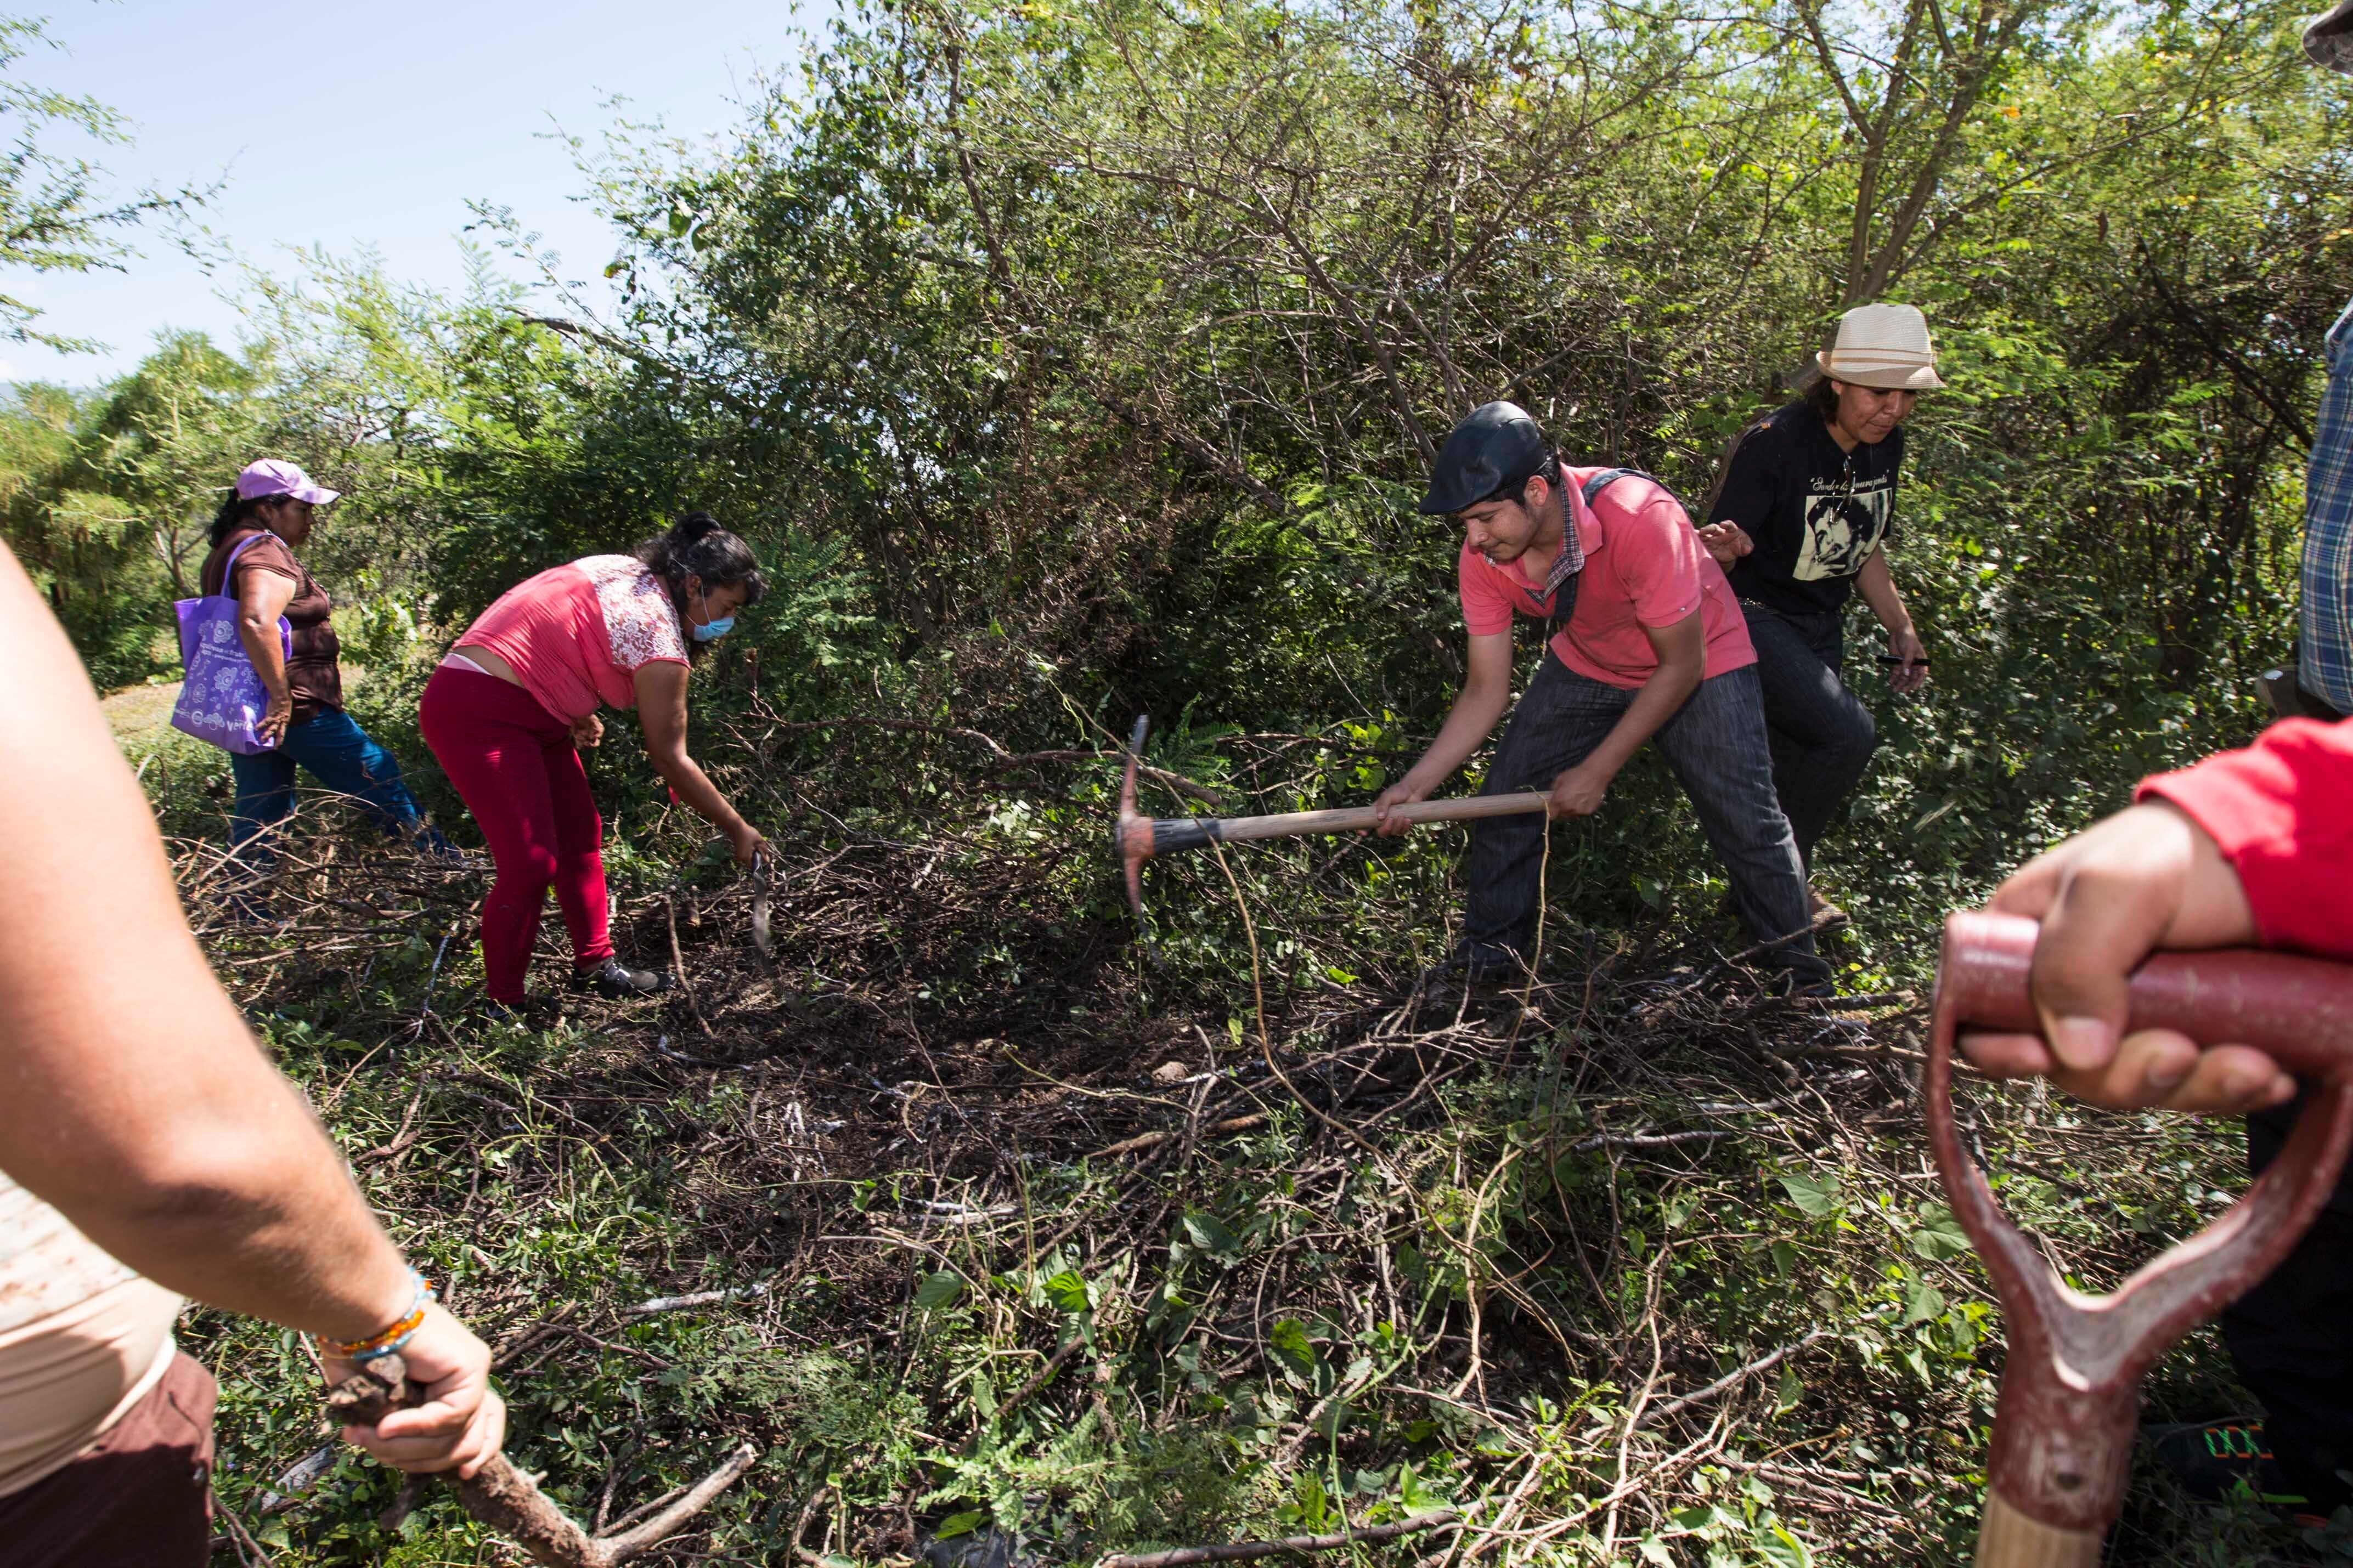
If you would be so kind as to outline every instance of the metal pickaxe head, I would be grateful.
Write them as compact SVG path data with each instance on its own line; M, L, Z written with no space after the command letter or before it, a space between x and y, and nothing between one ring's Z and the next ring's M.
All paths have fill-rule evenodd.
M1160 853L1199 847L1221 840L1234 825L1209 818L1151 818L1141 814L1136 808L1136 787L1142 750L1148 731L1148 715L1139 715L1132 731L1114 830L1114 847L1123 866L1125 886L1139 933L1150 944L1141 905L1141 868L1144 861ZM1290 819L1262 818L1251 820L1261 823Z

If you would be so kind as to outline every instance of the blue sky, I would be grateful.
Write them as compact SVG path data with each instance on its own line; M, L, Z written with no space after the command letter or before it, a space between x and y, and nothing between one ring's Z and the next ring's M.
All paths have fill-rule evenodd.
M832 6L828 0L575 0L527 5L508 0L407 0L396 6L337 1L51 0L49 31L65 51L37 50L16 67L23 80L96 98L128 117L134 144L99 152L113 190L228 181L201 221L242 258L278 273L296 270L287 247L374 248L394 277L444 286L460 282L468 198L501 203L565 255L567 275L593 277L611 253L606 231L575 197L583 188L566 148L543 134L557 128L594 139L615 118L604 100L621 94L633 120L659 116L671 132L695 138L727 130L757 72L790 67ZM46 330L107 342L106 353L63 356L36 345L0 344L0 380L92 384L135 363L164 328L197 328L233 342L240 318L217 295L234 270L211 276L167 245L149 239L125 273L13 274L0 289L43 308Z

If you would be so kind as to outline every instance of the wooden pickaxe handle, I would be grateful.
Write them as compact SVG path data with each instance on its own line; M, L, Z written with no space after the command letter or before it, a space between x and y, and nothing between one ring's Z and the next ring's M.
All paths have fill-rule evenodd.
M1947 919L1926 1071L1928 1132L1947 1197L2002 1300L2008 1345L1988 1467L1989 1485L1977 1568L2086 1568L2099 1562L2104 1533L2120 1510L2145 1373L2178 1339L2264 1278L2285 1258L2333 1191L2353 1141L2353 966L2252 950L2152 955L2128 980L2128 1028L2172 1028L2202 1044L2242 1044L2264 1052L2307 1085L2306 1102L2284 1150L2244 1196L2203 1231L2142 1267L2112 1296L2086 1296L2066 1287L2006 1215L1961 1142L1950 1093L1957 1033L1964 1024L2039 1033L2029 986L2039 927L2017 917L1968 912Z
M1366 830L1378 826L1381 818L1372 805L1226 818L1183 817L1158 819L1132 818L1122 826L1128 838L1123 848L1138 850L1144 858L1211 844ZM1506 795L1425 801L1393 806L1389 817L1413 824L1470 820L1544 812L1548 798L1542 793L1524 792Z
M1140 761L1149 727L1148 716L1138 716L1131 734L1112 839L1139 931L1145 930L1141 894L1142 863L1157 855L1219 843L1364 830L1380 825L1376 808L1367 806L1238 817L1148 818L1136 811L1136 783ZM1546 809L1547 795L1535 791L1416 803L1391 807L1390 818L1418 824L1539 813Z

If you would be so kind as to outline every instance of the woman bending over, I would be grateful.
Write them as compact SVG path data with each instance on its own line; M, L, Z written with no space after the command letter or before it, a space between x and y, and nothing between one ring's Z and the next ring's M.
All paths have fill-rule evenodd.
M725 835L740 865L753 863L764 844L686 751L689 658L728 631L739 609L757 602L765 588L749 546L699 510L628 555L594 555L544 571L507 591L459 640L427 686L420 710L421 732L487 837L497 872L480 917L487 994L497 1011L518 1009L545 896L553 887L574 951L574 984L613 999L660 992L673 984L668 973L628 970L613 954L601 847L602 828L577 750L601 741L600 705L638 710L649 757L676 796Z

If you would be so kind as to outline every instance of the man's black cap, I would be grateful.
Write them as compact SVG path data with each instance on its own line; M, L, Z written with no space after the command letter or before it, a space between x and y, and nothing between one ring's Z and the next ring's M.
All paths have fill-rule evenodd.
M1425 514L1452 514L1486 499L1504 486L1542 471L1549 456L1548 443L1538 423L1516 404L1499 400L1480 406L1454 427L1437 454L1429 488L1418 509Z

